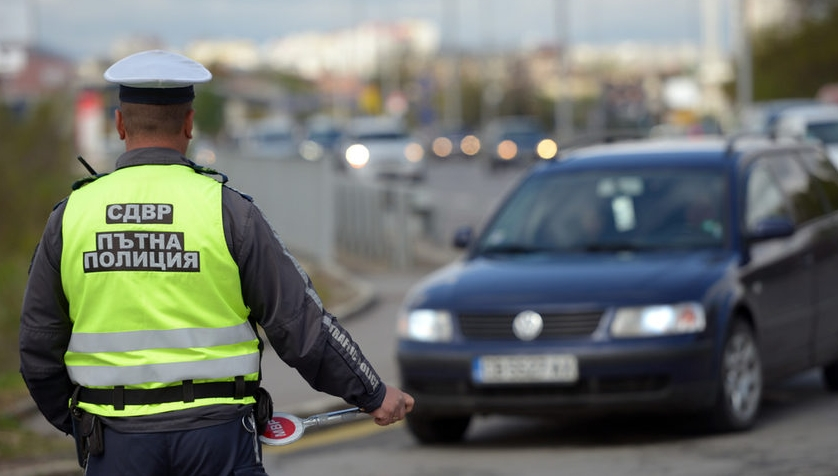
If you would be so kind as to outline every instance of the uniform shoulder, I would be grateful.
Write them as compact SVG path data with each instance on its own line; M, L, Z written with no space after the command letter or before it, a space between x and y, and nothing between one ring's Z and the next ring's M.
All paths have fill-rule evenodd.
M253 202L253 197L232 187L228 184L224 184L222 188L225 195L232 196L238 198L243 199L251 203Z

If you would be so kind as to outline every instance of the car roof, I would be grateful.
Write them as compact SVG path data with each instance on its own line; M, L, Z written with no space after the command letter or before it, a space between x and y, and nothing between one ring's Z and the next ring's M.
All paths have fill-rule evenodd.
M697 166L723 166L730 163L731 157L754 151L780 147L798 142L777 142L761 136L745 136L734 139L717 136L687 138L641 139L586 146L563 153L555 163L563 167L583 168L613 167L627 164L643 166L670 164Z
M797 106L786 109L779 115L779 120L781 121L787 118L795 117L807 120L813 120L834 119L838 118L838 106L829 104L823 104L821 105Z

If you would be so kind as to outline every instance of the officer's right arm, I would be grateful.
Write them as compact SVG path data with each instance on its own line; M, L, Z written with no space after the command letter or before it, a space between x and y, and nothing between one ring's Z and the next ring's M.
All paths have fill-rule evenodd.
M33 257L21 311L19 337L20 371L32 397L40 410L52 425L68 434L73 432L68 403L73 387L64 364L64 357L70 338L72 326L69 316L69 306L63 291L60 274L61 228L63 202L51 214L41 240Z

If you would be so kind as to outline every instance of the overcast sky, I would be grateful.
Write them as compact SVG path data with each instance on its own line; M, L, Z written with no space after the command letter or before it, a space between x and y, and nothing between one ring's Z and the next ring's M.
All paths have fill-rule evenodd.
M471 49L484 46L510 48L547 41L555 41L558 5L566 4L569 12L568 36L571 42L598 43L613 43L623 40L658 42L698 42L700 37L700 0L144 0L136 1L106 0L0 0L7 5L11 2L29 2L34 19L30 29L41 45L75 58L106 55L113 41L135 36L156 37L172 48L181 48L193 40L210 38L225 39L249 38L259 42L296 33L315 31L325 32L348 28L359 23L378 20L422 19L436 24L441 30L443 46L459 45ZM718 0L724 10L729 10L730 0Z

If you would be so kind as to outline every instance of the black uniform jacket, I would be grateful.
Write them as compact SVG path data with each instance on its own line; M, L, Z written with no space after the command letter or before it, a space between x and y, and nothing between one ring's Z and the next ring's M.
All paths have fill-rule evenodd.
M249 197L225 185L222 194L224 229L228 247L239 269L244 302L250 310L250 319L261 327L273 348L284 362L295 368L311 387L338 397L367 411L376 410L384 400L385 386L349 335L325 309L308 276L285 247L259 209ZM64 357L72 331L68 301L63 291L60 273L62 246L62 218L67 199L56 206L50 216L32 261L22 307L19 336L21 372L32 397L49 422L67 434L72 431L68 402L74 389L64 365ZM247 412L247 406L215 405L142 417L107 419L108 424L123 431L151 431L180 430L211 425ZM117 168L155 164L191 164L188 160L175 150L160 148L142 148L121 154L116 164Z

